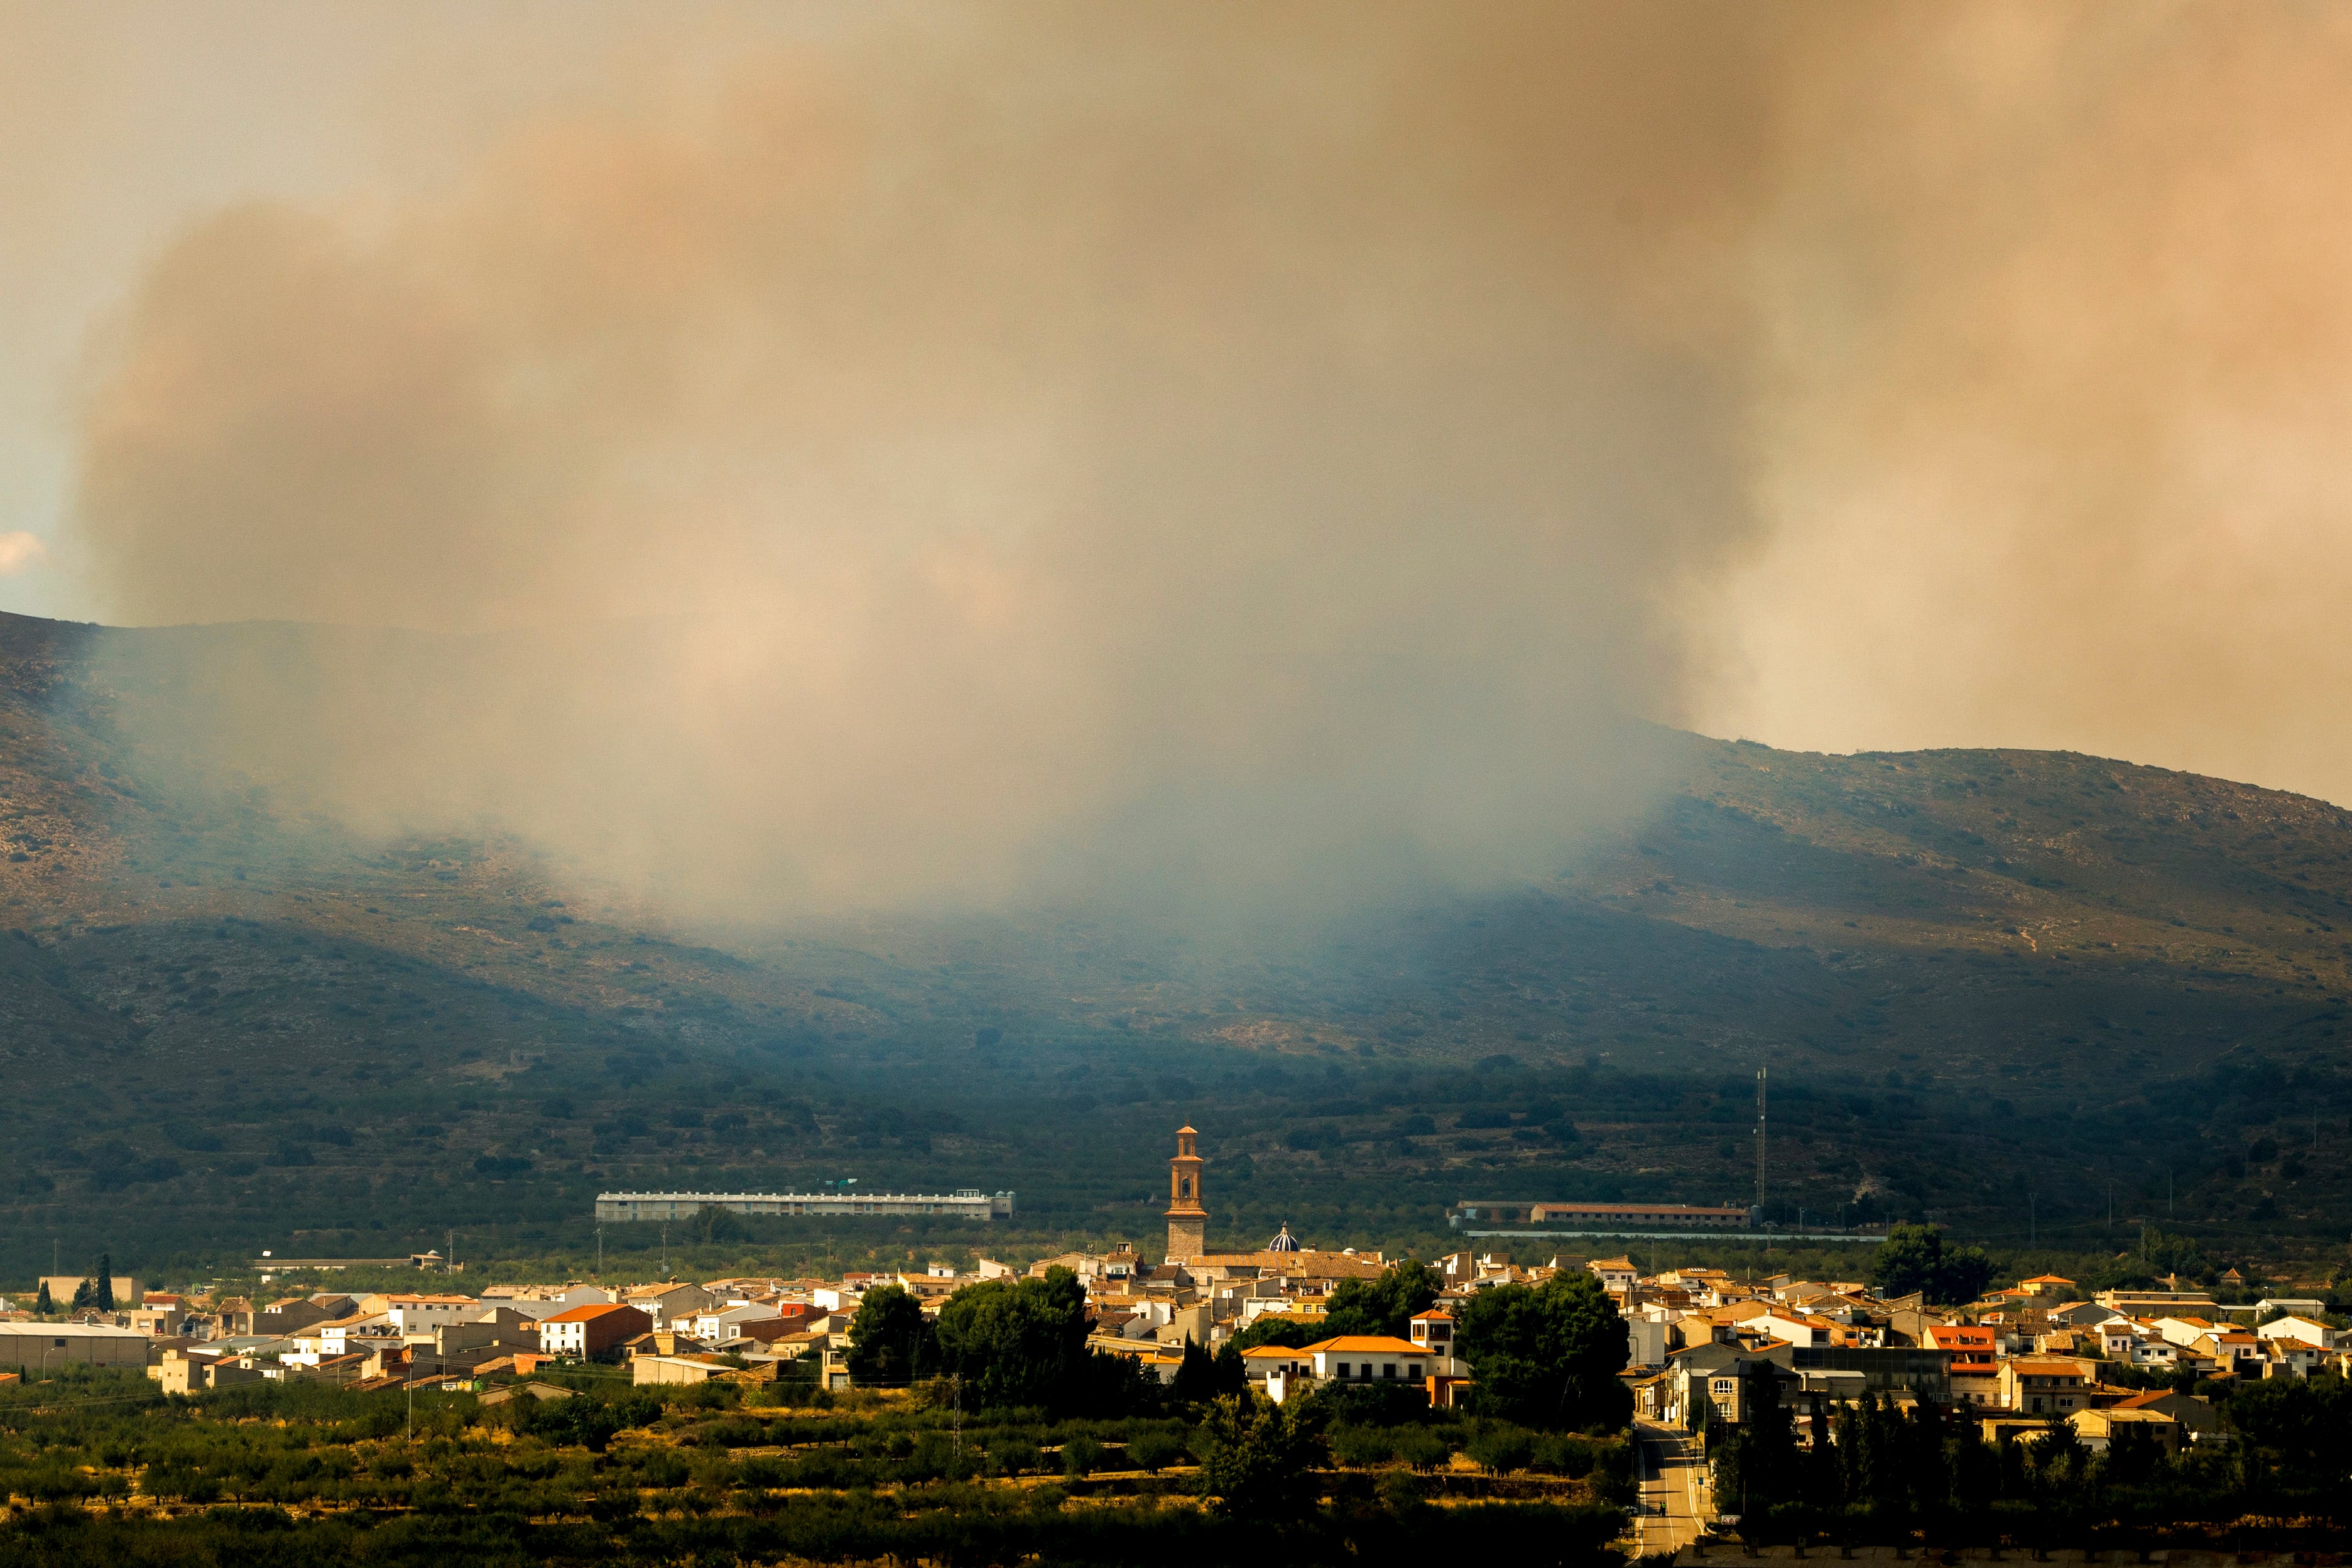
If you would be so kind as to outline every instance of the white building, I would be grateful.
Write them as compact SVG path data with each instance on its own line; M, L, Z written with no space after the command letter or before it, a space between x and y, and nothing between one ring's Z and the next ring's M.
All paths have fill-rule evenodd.
M0 1368L37 1378L64 1364L145 1367L154 1342L138 1331L103 1324L48 1323L21 1321L0 1322Z
M482 1304L474 1299L460 1295L396 1295L386 1298L387 1305L384 1316L393 1329L402 1335L428 1335L440 1326L463 1321L479 1311Z
M2315 1318L2297 1315L2282 1318L2257 1327L2252 1332L2261 1340L2293 1340L2326 1349L2337 1349L2352 1346L2352 1331L2333 1329Z

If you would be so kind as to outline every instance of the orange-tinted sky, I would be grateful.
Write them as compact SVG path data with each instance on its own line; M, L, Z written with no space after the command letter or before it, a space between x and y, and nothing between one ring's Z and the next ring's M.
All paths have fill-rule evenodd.
M0 5L0 605L141 623L272 616L488 631L672 612L728 628L631 700L705 716L730 779L791 777L807 823L900 790L824 882L870 879L889 844L987 880L1072 820L1165 816L1262 781L1287 812L1472 858L1509 858L1614 709L1803 747L2070 746L2352 799L2347 600L2352 241L2352 21L2338 8L2025 4L1783 8L1448 6ZM945 750L1024 810L977 809L920 762Z

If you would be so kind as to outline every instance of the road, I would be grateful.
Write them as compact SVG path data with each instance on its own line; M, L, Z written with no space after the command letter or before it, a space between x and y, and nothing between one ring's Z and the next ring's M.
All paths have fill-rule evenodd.
M1672 1426L1649 1420L1635 1421L1637 1478L1641 1507L1635 1518L1637 1548L1642 1554L1680 1550L1698 1538L1702 1520L1712 1517L1707 1501L1705 1469L1695 1438Z

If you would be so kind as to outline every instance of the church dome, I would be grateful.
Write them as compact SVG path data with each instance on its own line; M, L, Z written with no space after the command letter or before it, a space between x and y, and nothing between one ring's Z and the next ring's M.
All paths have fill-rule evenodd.
M1272 1252L1297 1252L1302 1250L1300 1243L1288 1231L1286 1223L1277 1235L1267 1245L1265 1250Z

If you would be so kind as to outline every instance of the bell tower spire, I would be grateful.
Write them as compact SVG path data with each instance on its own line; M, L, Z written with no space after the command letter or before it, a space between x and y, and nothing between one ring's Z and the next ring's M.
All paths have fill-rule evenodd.
M1171 1162L1171 1205L1165 1214L1169 1223L1166 1259L1171 1263L1186 1263L1204 1255L1207 1213L1202 1203L1202 1168L1204 1162L1196 1152L1197 1131L1187 1124L1177 1131L1178 1152Z

